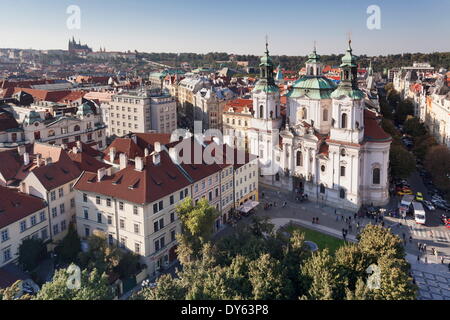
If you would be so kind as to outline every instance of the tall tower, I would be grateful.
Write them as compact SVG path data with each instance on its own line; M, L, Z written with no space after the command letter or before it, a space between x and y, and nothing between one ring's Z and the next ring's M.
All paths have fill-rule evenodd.
M275 168L274 153L275 148L278 144L279 136L279 131L282 121L280 111L280 94L279 89L275 82L274 75L274 64L269 54L268 45L266 40L266 49L265 53L260 60L260 78L252 91L253 109L253 116L250 122L250 126L248 132L248 136L250 144L250 153L258 155L260 160L262 174L269 175L274 174L279 171Z
M309 76L321 76L322 74L322 65L320 61L320 57L317 54L316 50L316 46L314 44L314 48L313 51L308 57L308 59L306 63L306 75Z
M364 93L358 88L357 79L357 57L352 54L351 40L349 40L347 51L343 57L340 67L341 81L336 90L330 95L333 101L332 122L331 134L330 139L334 140L343 141L354 143L360 143L364 136Z

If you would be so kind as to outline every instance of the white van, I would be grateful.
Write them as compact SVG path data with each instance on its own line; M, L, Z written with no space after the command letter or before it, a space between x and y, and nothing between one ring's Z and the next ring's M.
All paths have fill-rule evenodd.
M414 216L416 223L425 225L426 221L426 213L421 203L417 202L412 202L413 210L414 212Z

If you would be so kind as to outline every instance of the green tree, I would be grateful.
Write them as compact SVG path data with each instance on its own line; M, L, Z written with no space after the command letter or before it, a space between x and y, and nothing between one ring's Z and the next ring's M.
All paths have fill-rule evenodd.
M394 258L388 255L382 255L377 262L381 270L381 289L373 289L374 298L380 300L415 300L417 295L417 286L412 283L412 278L409 276L410 266L405 259Z
M368 288L362 278L358 278L356 282L355 288L354 292L348 288L344 289L346 290L346 300L371 300L373 299L373 295Z
M371 225L369 224L362 230L358 236L358 248L368 258L368 264L376 263L379 257L386 256L398 259L404 259L405 253L402 241L397 235L392 234L389 230L378 225Z
M430 147L425 160L425 166L430 172L432 176L433 180L437 187L446 192L450 195L450 151L447 147L442 145Z
M80 286L81 287L72 289L68 285L70 279L68 278L73 275L66 269L61 269L56 271L52 281L45 284L34 298L34 300L111 300L113 297L113 293L111 287L109 286L108 279L105 273L101 273L95 269L90 272L86 270L81 271Z
M252 285L253 298L257 300L276 300L289 298L292 294L292 286L285 276L285 271L280 262L274 259L268 254L263 254L256 260L249 263L249 279Z
M185 299L186 290L182 287L179 280L175 279L169 274L163 274L158 278L157 282L157 286L154 288L145 288L134 295L131 299L138 300L181 300Z
M200 252L202 245L210 240L214 230L214 223L219 214L216 208L210 205L206 199L202 199L194 206L192 203L192 199L188 197L182 203L177 206L176 210L182 223L183 235L179 238L184 246L183 253L181 249L176 252L179 254L185 254L189 253L195 256ZM183 256L184 260L188 260L189 256Z
M424 124L420 122L419 118L409 116L411 117L408 117L404 124L404 128L403 129L405 133L414 137L418 137L426 135L427 131Z
M402 146L400 144L392 143L390 150L390 163L391 173L393 177L406 179L413 173L415 169L415 160L413 155Z
M312 253L314 254L304 263L301 269L300 274L303 284L307 289L307 294L301 298L303 299L316 300L325 300L344 299L345 289L347 286L348 288L346 279L339 273L339 269L334 260L327 249Z
M13 284L9 287L2 289L0 287L0 301L3 300L30 300L32 297L30 295L26 294L19 296L21 293L21 286L22 282L23 281L19 280Z
M18 261L22 268L27 271L31 271L35 269L41 261L45 258L47 254L47 250L45 245L42 239L29 238L22 241L19 247L19 256Z
M55 249L55 253L57 254L58 259L66 263L76 263L78 259L78 256L81 250L81 241L77 233L75 226L71 223L67 234L58 244Z

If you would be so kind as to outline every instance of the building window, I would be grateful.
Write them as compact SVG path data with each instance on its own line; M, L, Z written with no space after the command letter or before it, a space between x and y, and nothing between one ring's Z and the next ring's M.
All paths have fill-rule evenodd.
M56 235L59 233L59 226L60 225L56 224L54 225L53 226L53 234Z
M61 231L65 231L67 227L66 222L64 219L62 222L61 220Z
M173 205L174 203L174 197L172 194L170 197L170 205Z
M125 229L125 221L122 219L120 219L120 227L121 229Z
M340 190L340 197L341 199L345 199L346 193L344 189L342 187Z
M328 121L328 111L329 110L325 109L323 111L323 121Z
M107 207L111 207L111 199L107 198L109 199L106 199L106 201Z
M347 128L347 114L345 113L343 113L341 117L341 128L345 128L343 129Z
M87 194L83 193L83 202L87 202Z
M123 237L121 237L120 240L120 246L121 248L125 248L126 246L126 239Z
M112 225L112 216L107 216L107 221L108 225Z
M113 245L114 243L114 239L112 234L110 234L109 233L108 238L109 245Z
M140 254L141 251L140 248L141 247L139 243L135 243L135 252L136 254Z
M51 201L55 201L56 199L56 192L54 191L53 190L50 194L50 199Z
M84 215L84 219L88 220L89 218L89 213L87 208L85 208L83 209Z
M303 166L303 160L302 153L301 151L297 151L296 164L298 166Z
M46 220L45 212L43 211L41 212L40 213L40 221L42 222Z
M134 224L134 232L135 234L139 234L140 232L139 224Z
M101 200L100 196L96 196L96 204L101 204Z
M380 168L374 168L373 171L373 184L378 184L376 185L380 184Z
M46 228L42 230L41 231L41 238L42 240L46 240L48 237L48 232Z
M322 184L320 184L320 193L323 194L325 193L325 186Z
M176 232L177 231L173 230L171 232L171 240L172 242L176 240Z
M324 172L325 172L326 168L325 165L322 165L321 167L321 171Z
M38 223L37 222L36 216L32 216L30 219L31 221L31 225L34 226Z
M341 166L340 169L340 175L341 177L345 177L345 173L346 167L345 166Z
M8 229L4 229L6 230L2 230L1 233L1 238L2 242L7 242L5 241L9 240L9 238Z
M70 204L71 208L75 208L75 198L73 198L70 200Z
M98 223L102 223L102 214L101 213L97 213L97 221Z
M63 203L61 204L60 205L60 212L61 214L65 213L65 204Z
M260 118L263 118L264 116L264 109L263 105L260 105Z
M53 219L54 218L57 216L57 208L55 207L51 209Z
M172 224L175 220L175 213L173 212L171 213L170 214L170 221Z
M138 213L138 207L137 206L133 206L133 213L136 215L138 215L139 211Z
M20 224L20 231L22 234L25 230L26 232L27 227L26 226L26 221L21 221Z
M123 211L124 209L124 203L123 202L119 202L119 210Z
M302 119L307 119L307 110L305 107L301 110L303 111L302 114Z
M4 262L6 262L10 260L11 260L11 253L10 248L8 248L4 250L3 253L3 258Z

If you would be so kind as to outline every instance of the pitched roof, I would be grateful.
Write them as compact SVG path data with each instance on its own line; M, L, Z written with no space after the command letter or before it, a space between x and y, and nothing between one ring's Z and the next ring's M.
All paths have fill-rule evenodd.
M91 147L92 144L87 144L83 142L81 142L82 152L87 154L93 157L100 157L104 154L102 152ZM68 149L72 149L73 147L77 146L77 141L73 141L66 144Z
M45 158L44 153L48 156L52 158L52 163L46 165L36 166L32 171L32 172L42 184L47 191L54 189L71 181L79 177L81 173L80 169L74 164L66 152L62 152L62 148L58 147L54 147L55 149L59 149L59 151L55 150L50 151L43 148L41 149L44 154L41 153L44 160ZM39 151L34 153L40 153Z
M243 112L245 107L247 107L250 112L253 108L253 100L249 99L245 99L240 98L232 100L231 100L226 103L224 108L224 112L229 112L228 110L233 107L234 112L239 113Z
M116 138L103 152L105 160L109 162L119 163L119 153L125 153L129 159L133 159L137 156L144 156L144 151L130 138ZM110 159L110 152L111 148L115 148L116 152L115 159Z
M109 165L96 159L84 151L82 152L73 153L73 152L74 151L70 150L67 152L70 158L80 170L81 171L86 171L90 172L97 173L98 170L102 168L108 168L112 166L110 165Z
M6 187L0 186L0 194L2 195L0 198L0 229L5 227L26 217L31 214L36 212L46 207L45 201L39 198L26 194L22 193L10 188Z
M144 171L136 171L134 165L128 165L126 169L121 170L110 176L106 176L100 181L97 180L97 174L84 172L73 188L80 191L91 192L121 199L135 203L143 204L153 202L188 186L190 182L173 162L166 151L160 152L160 165L154 165L152 155L149 156L144 159Z
M80 91L73 91L67 90L57 91L53 91L34 89L16 87L14 90L14 94L22 91L32 95L35 100L42 101L48 101L58 103L70 103L77 100L82 99L85 93Z
M148 148L151 153L154 145L157 141L163 145L169 144L170 140L171 134L157 133L134 133L129 136L135 135L137 144L142 150L146 148Z
M0 132L2 132L6 131L10 129L14 129L19 128L19 125L14 117L8 112L1 109L0 110Z
M378 123L375 113L365 108L364 113L364 137L365 141L370 142L385 142L393 140L390 135L386 133Z
M0 173L7 182L13 180L21 166L22 166L23 160L19 155L16 149L7 150L0 152Z

